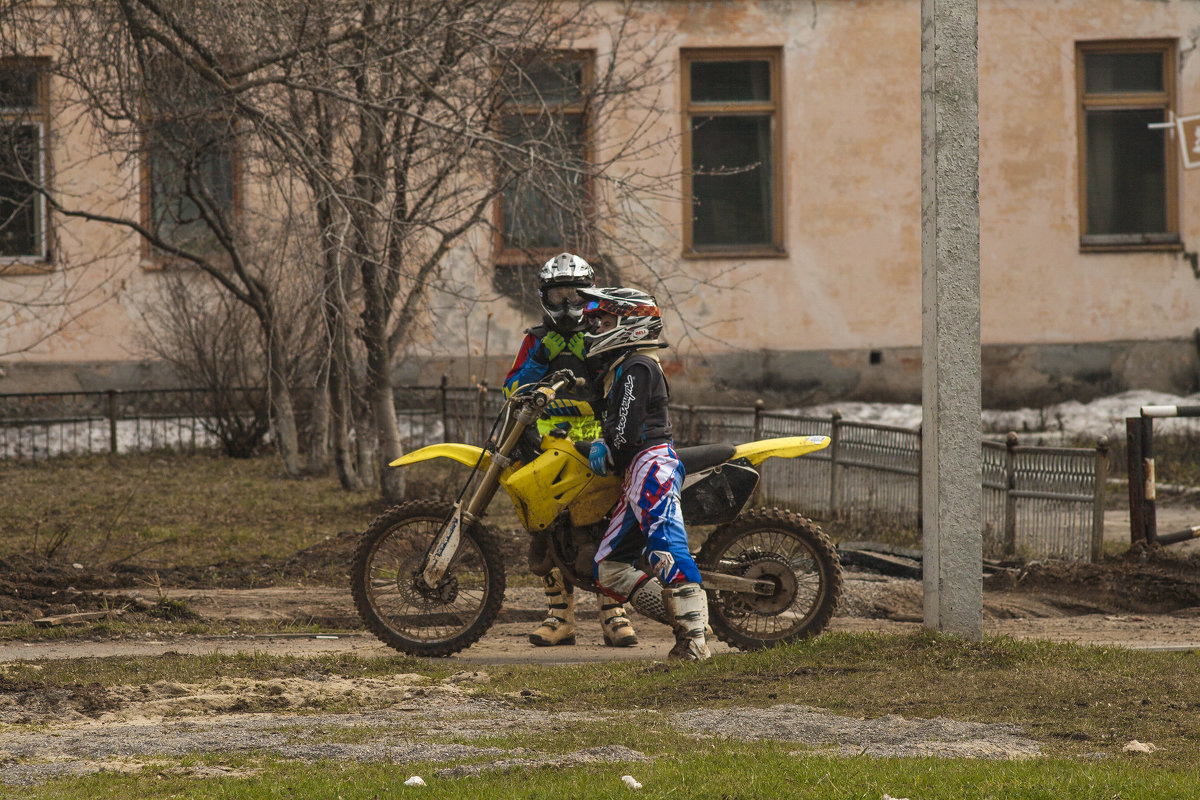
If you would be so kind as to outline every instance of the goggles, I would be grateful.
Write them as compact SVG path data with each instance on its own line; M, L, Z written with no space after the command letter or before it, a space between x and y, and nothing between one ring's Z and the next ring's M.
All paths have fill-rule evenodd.
M559 306L565 303L578 304L582 302L577 287L567 286L556 286L545 290L545 296L547 303L553 306Z
M655 305L645 305L623 306L604 300L594 300L586 303L583 307L583 314L586 316L603 314L605 313L620 317L629 316L661 317L661 310Z

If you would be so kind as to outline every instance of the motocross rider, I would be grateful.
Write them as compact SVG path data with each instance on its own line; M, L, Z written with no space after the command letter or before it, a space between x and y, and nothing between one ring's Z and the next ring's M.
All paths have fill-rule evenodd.
M673 448L672 432L668 416L669 387L657 354L663 343L661 313L654 297L635 288L580 288L579 293L586 301L589 362L597 369L598 392L606 403L601 436L590 445L589 466L600 476L616 470L624 474L622 493L595 557L594 576L602 592L672 626L676 641L668 658L697 661L711 657L706 638L708 607L698 568L690 553L680 505L680 493L685 472ZM644 555L653 577L634 565Z
M578 294L579 289L594 286L594 270L582 257L564 252L547 261L539 272L538 291L544 314L543 323L528 330L503 386L506 398L523 384L535 382L550 372L568 368L579 377L590 377L586 370L582 313L583 303ZM564 578L560 569L556 567L542 578L548 606L548 616L528 637L535 646L572 645L576 643L574 586ZM571 440L580 441L595 439L601 432L592 407L597 399L590 388L566 390L547 409L547 414L537 422L538 433L543 436L555 428L563 429ZM604 643L609 646L626 647L637 644L637 638L622 603L598 594Z

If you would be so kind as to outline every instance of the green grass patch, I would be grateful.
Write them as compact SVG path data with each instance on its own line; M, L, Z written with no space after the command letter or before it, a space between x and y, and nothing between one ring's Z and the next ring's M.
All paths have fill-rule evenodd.
M772 743L744 743L734 746L715 742L695 745L690 752L655 752L653 762L511 770L457 778L440 778L434 773L445 765L422 763L399 765L332 762L307 765L235 758L223 766L246 776L194 778L205 773L205 760L180 766L152 766L132 775L110 773L66 780L22 790L21 796L35 800L191 798L195 800L259 800L263 798L312 798L352 800L428 795L443 800L527 800L662 798L695 798L699 800L762 800L775 797L808 800L876 800L885 794L918 800L1008 800L1064 798L1075 800L1136 800L1194 796L1197 775L1193 770L1171 767L1150 771L1133 758L1086 763L1053 759L995 763L955 759L843 759L795 752L795 748ZM634 794L620 779L625 773L634 776L644 787ZM410 775L422 775L426 787L409 787L403 783Z

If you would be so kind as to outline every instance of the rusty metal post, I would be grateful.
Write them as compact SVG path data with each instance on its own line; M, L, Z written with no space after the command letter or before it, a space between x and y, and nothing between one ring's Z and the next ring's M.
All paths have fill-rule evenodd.
M831 415L830 456L830 514L832 519L839 519L841 515L842 490L841 481L841 470L839 466L841 427L842 413L838 410L834 410Z
M1145 542L1144 505L1144 493L1146 485L1141 439L1142 429L1140 418L1132 417L1126 419L1127 464L1130 517L1130 546Z
M1109 467L1108 463L1110 443L1108 437L1101 437L1096 444L1095 469L1095 478L1091 559L1093 563L1099 562L1103 556L1103 544L1105 521L1104 495L1106 490Z
M761 439L763 426L762 415L765 408L765 401L760 398L755 400L754 411L753 436L753 440L757 441Z
M1157 544L1156 514L1156 484L1155 463L1153 441L1153 417L1144 416L1140 418L1141 430L1141 439L1143 470L1145 485L1143 492L1143 523L1144 537L1147 545Z
M448 391L448 375L442 374L440 382L440 411L443 428L443 443L450 441L449 436Z
M475 412L475 442L481 446L484 442L484 431L488 388L486 381L481 381L478 385L477 400Z
M110 452L115 455L118 451L117 418L117 391L113 390L107 390L107 414L109 426Z
M1004 516L1004 551L1006 555L1013 557L1016 553L1016 499L1015 495L1016 483L1016 455L1015 451L1019 443L1019 438L1015 432L1009 432L1006 437L1006 450L1004 472L1005 499Z

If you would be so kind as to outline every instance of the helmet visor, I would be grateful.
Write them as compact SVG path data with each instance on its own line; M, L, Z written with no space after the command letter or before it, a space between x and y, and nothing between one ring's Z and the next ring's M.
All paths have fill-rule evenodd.
M548 304L556 307L565 304L563 303L577 304L581 303L581 298L578 292L578 288L571 286L555 286L545 290L545 296Z

